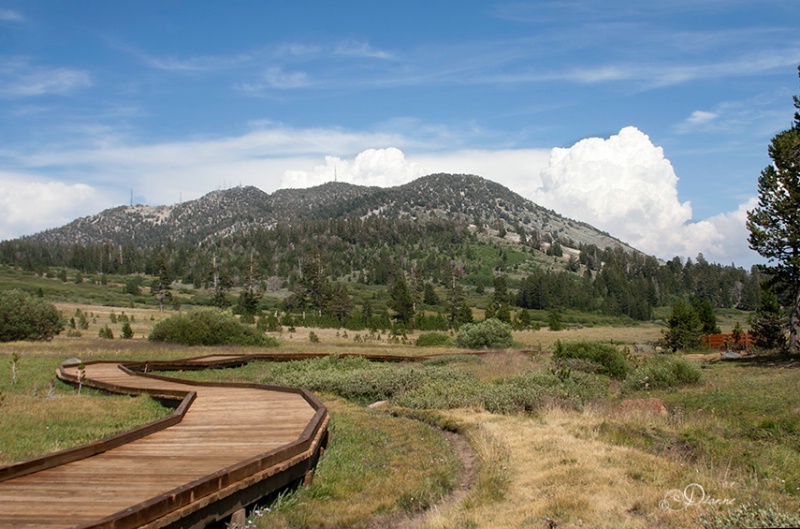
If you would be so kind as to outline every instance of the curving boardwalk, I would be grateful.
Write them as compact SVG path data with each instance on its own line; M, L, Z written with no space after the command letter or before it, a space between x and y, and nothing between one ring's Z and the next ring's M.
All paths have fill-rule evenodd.
M240 364L254 358L217 356L168 363L86 363L82 374L77 364L62 366L56 374L65 381L115 392L133 394L145 393L180 403L172 416L102 441L0 469L0 528L123 528L198 527L223 519L284 486L308 478L327 442L328 413L325 406L305 390L244 384L197 383L143 374L150 369L185 368L190 369Z

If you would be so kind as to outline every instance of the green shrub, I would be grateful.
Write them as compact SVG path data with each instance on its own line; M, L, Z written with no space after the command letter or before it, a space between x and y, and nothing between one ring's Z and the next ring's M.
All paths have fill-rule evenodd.
M606 395L606 386L595 376L579 373L561 376L551 373L534 371L506 379L500 379L490 383L482 383L473 376L459 371L441 369L429 374L425 383L397 396L394 400L398 405L410 408L441 409L480 407L492 413L504 414L534 412L549 404L555 404L572 408L578 408L588 401Z
M749 503L745 503L725 511L715 511L703 512L699 520L701 529L726 529L753 528L794 527L800 527L800 512L786 512L774 506L763 507Z
M567 359L580 359L589 361L601 366L600 372L608 375L614 378L624 379L630 370L630 366L625 357L617 348L610 344L601 342L589 341L561 342L557 340L553 356L554 360Z
M148 340L183 344L188 345L235 345L278 346L277 341L258 332L255 328L246 326L230 313L214 308L198 308L183 314L177 314L158 322L153 328Z
M482 362L482 358L480 356L471 354L450 354L446 355L441 355L430 358L422 362L423 365L428 366L442 366L459 363L462 364L478 364Z
M436 370L435 375L429 378L424 385L420 385L396 397L395 401L398 405L410 408L427 409L448 409L478 407L482 405L484 387L475 377L462 372L432 368Z
M485 348L500 348L512 346L512 331L511 326L497 319L491 318L478 323L465 324L461 328L456 338L456 344L460 347L476 349Z
M308 360L275 364L259 382L270 384L281 384L304 387L314 391L334 393L343 397L363 401L386 400L410 388L417 387L425 382L423 370L417 366L397 366L379 363L373 363L361 358L341 358L333 356L317 360Z
M129 322L129 321L126 320L123 324L121 328L121 332L123 340L124 339L132 339L134 334L131 326Z
M431 332L420 334L415 343L416 346L421 347L441 346L450 344L450 337L445 334Z
M109 327L108 325L104 325L104 326L100 328L98 333L98 337L106 339L113 339L114 337L113 332Z
M85 313L83 313L80 309L76 309L76 314L78 317L77 324L77 328L84 330L88 330L89 326L89 322L87 318Z
M508 413L535 412L547 405L557 405L572 408L579 408L588 401L605 395L606 387L596 376L578 372L574 373L566 372L551 373L538 371L533 371L498 381L487 388L483 396L483 408L494 413Z
M660 355L648 358L641 367L636 368L629 376L628 385L633 389L663 389L697 383L701 377L701 371L698 366L682 358L669 355Z
M21 340L44 341L50 340L65 328L65 323L59 311L52 304L37 298L33 297L18 289L12 289L0 292L0 342L5 342Z

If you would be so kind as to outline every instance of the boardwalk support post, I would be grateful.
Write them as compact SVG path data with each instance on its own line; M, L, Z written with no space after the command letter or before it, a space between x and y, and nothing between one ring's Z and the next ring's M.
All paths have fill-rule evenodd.
M245 508L241 508L233 513L231 517L230 523L230 527L235 528L245 528L247 521Z

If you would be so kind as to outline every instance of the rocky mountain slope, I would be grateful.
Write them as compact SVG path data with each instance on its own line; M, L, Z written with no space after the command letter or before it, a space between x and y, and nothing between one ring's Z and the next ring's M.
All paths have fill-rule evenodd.
M56 244L131 243L139 247L151 247L179 240L194 244L216 240L257 226L268 227L281 223L295 223L300 221L377 216L388 218L408 217L423 220L431 218L459 219L498 231L506 230L510 237L534 236L546 241L557 240L568 246L593 244L600 248L621 247L627 251L635 250L608 234L600 231L587 224L566 218L528 200L497 183L472 175L434 174L416 180L404 185L390 188L368 187L333 182L307 189L284 189L268 194L254 187L240 187L212 192L196 200L169 206L122 206L106 210L91 216L80 218L62 227L46 231L25 238L34 241Z

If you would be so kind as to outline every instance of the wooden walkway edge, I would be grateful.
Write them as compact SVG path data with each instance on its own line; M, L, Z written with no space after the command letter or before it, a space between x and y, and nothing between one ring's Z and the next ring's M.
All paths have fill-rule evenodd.
M292 483L309 478L327 444L329 415L325 406L312 394L302 389L249 384L193 382L143 373L152 363L89 362L84 365L62 365L56 375L65 382L122 394L147 394L179 404L170 416L100 441L0 468L0 528L98 528L117 529L178 527L199 528L228 517L264 497ZM201 357L158 365L158 369L190 369L219 367L251 359L228 357Z

